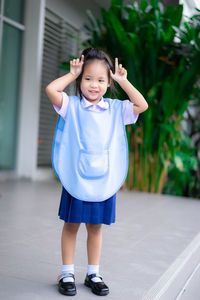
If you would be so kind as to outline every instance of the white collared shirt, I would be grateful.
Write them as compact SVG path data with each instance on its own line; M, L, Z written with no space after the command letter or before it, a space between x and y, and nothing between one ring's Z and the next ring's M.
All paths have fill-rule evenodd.
M108 102L105 102L103 98L95 105L94 105L84 97L81 100L81 104L82 104L84 108L88 108L90 110L104 110L108 108L109 106Z
M139 114L134 114L133 111L133 107L134 103L129 100L123 100L123 115L124 125L133 124L137 121ZM103 98L95 105L94 105L84 97L81 100L81 105L82 103L83 107L88 109L89 110L93 110L101 111L105 109L108 109L109 105L108 102L104 101ZM62 90L63 99L61 108L53 104L53 106L56 112L64 119L66 119L67 109L69 101L69 99L68 95L64 92Z

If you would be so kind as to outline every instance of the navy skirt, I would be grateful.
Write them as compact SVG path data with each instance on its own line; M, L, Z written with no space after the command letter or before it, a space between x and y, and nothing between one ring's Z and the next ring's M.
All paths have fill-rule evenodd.
M61 219L68 223L79 223L100 224L104 224L109 225L115 222L116 197L116 194L104 201L100 202L89 202L80 200L75 198L70 194L66 190L63 186L62 191L60 203L59 210L58 214Z

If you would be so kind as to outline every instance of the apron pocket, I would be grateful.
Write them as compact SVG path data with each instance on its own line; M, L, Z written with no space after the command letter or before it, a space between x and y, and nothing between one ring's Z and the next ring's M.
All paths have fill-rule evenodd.
M93 179L104 176L108 171L108 166L109 162L108 155L108 151L104 150L100 152L94 151L80 150L79 155L78 164L78 168L79 172L82 177L90 179L95 178Z

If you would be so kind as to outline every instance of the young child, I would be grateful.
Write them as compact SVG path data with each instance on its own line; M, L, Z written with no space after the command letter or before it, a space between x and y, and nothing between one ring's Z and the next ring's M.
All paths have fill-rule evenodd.
M96 48L88 48L83 51L80 59L74 59L70 61L70 72L63 76L51 82L46 88L46 92L59 116L53 144L52 161L54 169L62 184L62 192L59 210L60 219L65 220L62 232L62 272L58 279L58 286L59 292L65 295L75 295L76 291L73 262L75 249L76 238L80 223L85 223L88 235L87 241L88 269L84 284L91 288L92 292L98 295L106 295L110 292L99 273L99 268L102 240L102 224L110 225L115 222L115 211L116 193L120 188L126 178L128 166L128 151L125 125L135 123L140 113L147 109L148 105L141 93L127 80L127 72L115 57L115 72L109 56ZM117 82L126 93L130 100L121 101L116 99L103 98L108 86L112 88L113 80ZM67 95L63 90L75 80L80 97Z

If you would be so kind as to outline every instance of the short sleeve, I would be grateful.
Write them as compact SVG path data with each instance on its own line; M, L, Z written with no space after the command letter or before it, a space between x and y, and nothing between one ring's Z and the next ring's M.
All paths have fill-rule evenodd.
M139 114L134 114L133 109L133 107L134 103L129 100L124 100L123 103L123 111L124 125L127 125L136 123L136 122L138 118Z
M60 115L61 115L61 116L64 120L66 117L67 110L69 101L68 95L64 92L62 90L61 94L62 92L62 105L60 109L57 105L53 104L53 106L56 112Z

